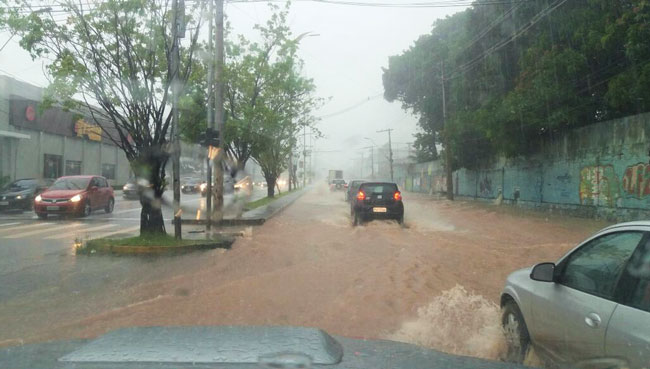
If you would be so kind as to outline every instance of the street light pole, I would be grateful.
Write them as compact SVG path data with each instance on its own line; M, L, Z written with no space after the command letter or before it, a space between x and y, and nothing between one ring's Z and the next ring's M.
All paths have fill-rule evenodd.
M392 182L394 180L393 165L393 155L391 139L391 131L394 129L384 129L386 130L381 130L377 131L377 133L388 132L389 155L390 173Z
M303 188L306 187L306 173L307 169L306 156L307 151L306 146L306 127L303 127Z
M224 99L224 78L223 74L224 66L224 0L216 0L216 17L215 21L216 29L216 74L215 97L215 113L214 115L216 127L219 135L219 139L215 163L214 174L216 176L215 183L215 200L216 220L220 221L223 217L223 170L222 161L223 157L224 127L224 111L223 107Z
M367 137L365 137L363 138L370 141L372 145L369 147L371 150L371 179L374 179L374 145L375 147L374 141Z
M209 4L209 29L208 46L210 54L208 68L208 79L207 83L208 89L207 98L208 96L207 107L207 125L209 129L214 129L215 125L214 106L214 48L213 39L214 31L213 26L214 4L214 0L208 0ZM206 159L207 163L207 171L206 175L207 179L206 186L206 229L210 231L212 220L212 170L212 160L211 155L208 154ZM210 151L210 147L208 147L208 151Z
M450 133L447 126L446 117L446 103L445 84L444 65L444 61L441 61L441 68L440 70L441 74L442 96L443 125L444 129L445 151L446 180L446 196L448 200L454 200L453 189L453 174L451 164L451 152L450 143L449 139Z
M181 10L184 5L183 0L173 0L173 18L174 20L172 28L171 66L172 80L172 132L173 154L172 160L173 178L173 194L174 216L174 235L176 239L181 239L182 235L181 230L181 215L182 211L180 207L180 138L178 101L180 92L179 69L179 58L180 60L179 47L180 39L183 37L182 32L184 19L181 14Z

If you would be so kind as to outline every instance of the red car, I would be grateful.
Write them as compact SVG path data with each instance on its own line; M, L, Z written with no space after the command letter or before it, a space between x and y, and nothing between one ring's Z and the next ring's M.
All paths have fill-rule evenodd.
M109 186L106 178L99 176L65 176L58 179L45 191L36 197L34 201L34 209L39 218L45 218L50 214L88 216L93 210L100 209L104 209L106 213L112 213L114 206L114 197L113 188Z

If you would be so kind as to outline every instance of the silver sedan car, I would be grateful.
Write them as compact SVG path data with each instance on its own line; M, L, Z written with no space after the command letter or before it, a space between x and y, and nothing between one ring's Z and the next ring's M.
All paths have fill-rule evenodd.
M544 263L512 273L508 278L501 297L502 321L508 347L507 360L514 362L522 362L531 346L544 358L560 365L581 368L650 368L650 221L619 224L605 228L580 244L555 263Z

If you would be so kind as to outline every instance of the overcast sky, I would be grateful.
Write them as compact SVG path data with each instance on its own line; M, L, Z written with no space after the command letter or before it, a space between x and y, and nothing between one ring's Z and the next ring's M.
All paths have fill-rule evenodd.
M289 19L292 31L296 35L306 32L311 32L319 36L304 38L301 43L300 54L305 62L305 74L315 80L318 96L332 99L317 112L318 116L335 113L369 99L366 103L345 113L323 119L318 125L325 137L313 142L315 153L315 163L322 176L325 169L340 169L349 170L353 167L352 160L360 160L362 148L372 144L363 137L371 138L378 146L387 142L387 133L379 134L377 130L393 128L393 141L396 149L406 149L405 144L414 141L412 136L416 129L416 118L403 111L398 103L389 103L379 96L383 92L381 68L387 66L389 56L398 54L409 47L418 36L430 32L434 20L465 9L461 7L441 8L419 8L415 9L362 7L306 2L293 3ZM40 86L47 84L42 61L34 61L18 46L18 39L14 38L0 54L0 73L7 74ZM267 3L227 3L225 10L234 32L253 36L253 24L265 22L269 15ZM9 33L0 33L0 43L4 43L9 37ZM346 179L356 175L346 173ZM365 150L367 158L370 150Z

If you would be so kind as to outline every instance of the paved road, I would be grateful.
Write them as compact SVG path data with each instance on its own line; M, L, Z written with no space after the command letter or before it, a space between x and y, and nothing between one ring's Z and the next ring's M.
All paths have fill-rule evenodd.
M38 219L33 212L8 212L0 213L0 301L9 299L19 295L50 287L55 287L62 277L76 279L80 283L86 283L85 287L91 286L104 277L98 277L100 271L111 274L121 270L125 265L95 260L89 261L94 269L90 269L85 265L79 265L75 262L74 255L75 240L86 240L105 237L126 237L139 234L139 219L141 207L138 200L126 200L122 198L121 193L117 191L114 211L108 215L102 210L95 211L88 218L70 218L50 217L45 220ZM205 213L205 199L196 194L183 194L182 199L182 207L184 211L184 217L194 218L197 214L203 217ZM173 214L171 193L166 193L163 212L168 232L174 231L169 222ZM265 189L258 189L252 193L252 200L265 196ZM226 196L226 205L231 205L234 200L233 196Z
M70 242L57 239L34 241L1 238L2 259L18 257L24 244L29 249L32 266L8 273L0 272L0 345L75 337L91 337L119 327L138 325L228 325L237 324L318 326L332 333L348 336L403 340L458 354L497 358L503 343L500 336L498 298L505 278L510 271L542 261L555 260L576 243L603 225L596 221L556 217L549 219L537 213L509 212L505 209L474 203L434 201L427 196L405 193L406 227L401 227L393 221L376 221L357 227L351 226L348 204L343 201L343 194L316 187L312 189L281 213L236 242L231 251L213 250L174 257L148 258L73 256L69 254ZM55 227L52 231L24 237L55 235ZM14 268L11 262L5 262L3 268ZM30 232L28 227L15 234ZM59 232L72 232L72 227ZM80 227L90 227L89 221Z

